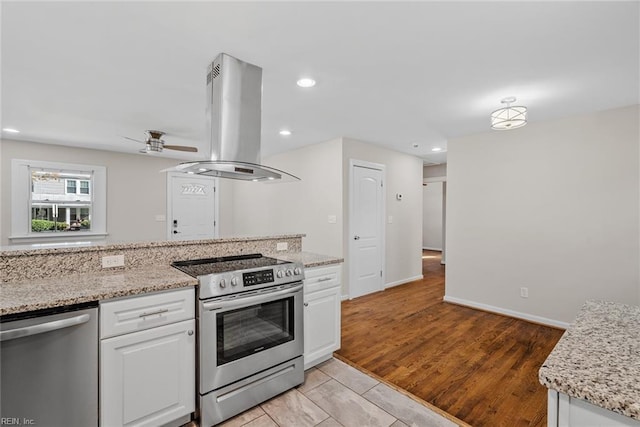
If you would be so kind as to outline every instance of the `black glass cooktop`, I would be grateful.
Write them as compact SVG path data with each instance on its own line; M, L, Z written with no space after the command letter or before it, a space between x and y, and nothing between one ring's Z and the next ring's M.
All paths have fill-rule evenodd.
M270 267L289 263L291 262L263 256L260 254L249 254L244 255L220 257L181 261L174 262L170 265L193 277L236 271L265 267Z

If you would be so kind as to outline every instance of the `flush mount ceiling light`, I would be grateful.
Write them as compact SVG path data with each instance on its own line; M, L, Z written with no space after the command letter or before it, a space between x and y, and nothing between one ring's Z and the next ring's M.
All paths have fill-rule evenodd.
M316 81L310 78L302 78L297 81L297 84L299 87L308 88L315 86L316 82Z
M516 101L516 97L508 97L501 100L502 104L506 104L506 107L494 111L491 115L491 128L497 130L509 130L521 127L527 124L527 108L523 106L511 106L512 103Z
M20 131L16 129L12 128L3 128L2 131L9 133L19 133Z
M289 136L291 135L291 131L289 130L284 129L280 131L279 134L283 136Z
M442 150L443 149L439 147L435 147L431 149L431 151L436 152L438 152Z

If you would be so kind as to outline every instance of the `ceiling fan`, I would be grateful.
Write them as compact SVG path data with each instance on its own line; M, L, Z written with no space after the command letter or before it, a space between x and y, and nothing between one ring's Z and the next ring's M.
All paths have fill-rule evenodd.
M123 138L136 142L141 143L147 146L139 151L142 153L161 152L165 149L188 152L196 152L198 151L196 147L189 146L171 145L166 144L162 138L165 132L154 130L148 130L144 132L147 136L146 141L141 141L136 139L124 136Z

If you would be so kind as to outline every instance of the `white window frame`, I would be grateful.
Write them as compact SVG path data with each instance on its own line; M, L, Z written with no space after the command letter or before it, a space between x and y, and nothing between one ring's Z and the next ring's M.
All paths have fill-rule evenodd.
M8 238L12 244L21 243L33 243L37 241L70 241L85 240L89 238L103 238L107 235L106 222L107 180L106 167L101 166L18 159L12 159L11 166L11 234ZM91 231L78 231L71 233L32 233L30 221L31 174L30 168L69 170L92 173L93 177L93 182L91 186L93 190L91 210Z

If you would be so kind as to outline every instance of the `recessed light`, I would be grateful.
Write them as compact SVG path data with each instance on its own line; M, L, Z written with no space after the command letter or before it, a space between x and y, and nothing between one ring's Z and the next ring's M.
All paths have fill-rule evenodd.
M275 180L275 178L273 177L268 177L269 180Z
M437 152L442 151L442 148L438 147L434 147L436 148L432 148L432 151Z
M314 79L308 78L302 78L297 81L297 84L299 87L308 88L315 86L316 82Z
M412 146L414 147L412 148L418 148L419 146L419 144L418 143L414 143Z
M289 130L284 129L280 131L279 134L283 136L287 136L291 135L291 131Z
M3 128L2 131L9 133L20 133L20 131L16 129L12 128Z
M201 172L205 172L209 170L205 168L199 168L198 170Z

